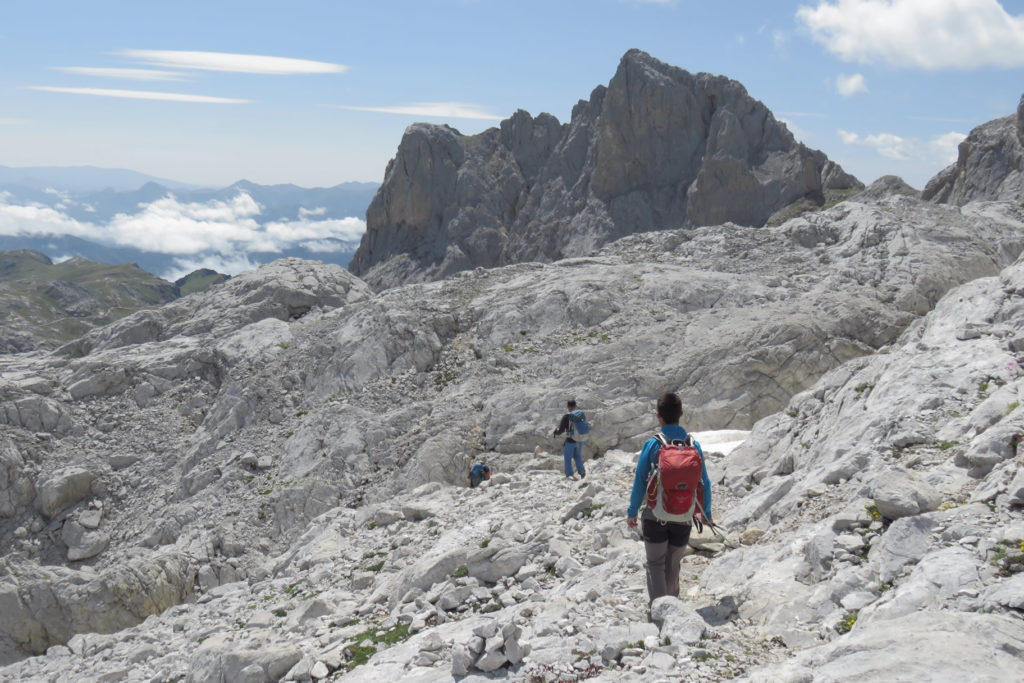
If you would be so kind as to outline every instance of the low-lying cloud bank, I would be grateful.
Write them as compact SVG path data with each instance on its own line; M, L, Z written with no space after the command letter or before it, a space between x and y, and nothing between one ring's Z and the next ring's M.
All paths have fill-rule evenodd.
M291 249L301 248L313 253L331 254L354 250L366 228L365 222L358 217L326 218L326 210L301 208L294 220L261 220L262 207L248 194L244 192L227 201L181 202L173 194L148 204L140 204L135 213L119 213L105 223L81 221L63 212L68 207L63 203L56 208L34 203L16 203L9 193L0 192L0 235L16 237L71 236L109 246L131 247L149 252L172 255L179 267L161 276L173 280L198 268L208 268L231 274L254 268L260 263L252 254L279 254Z

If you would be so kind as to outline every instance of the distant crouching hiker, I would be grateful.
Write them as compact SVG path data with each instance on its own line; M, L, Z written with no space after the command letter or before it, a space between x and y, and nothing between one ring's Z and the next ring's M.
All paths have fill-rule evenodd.
M472 466L468 476L471 487L475 488L483 481L489 479L491 475L491 471L488 465L481 461L478 461Z
M681 401L676 393L665 393L658 401L656 414L661 428L656 435L645 442L638 458L627 514L627 525L636 529L639 515L646 556L646 577L650 602L664 595L678 596L680 565L695 519L711 522L711 486L700 445L678 424L682 413Z

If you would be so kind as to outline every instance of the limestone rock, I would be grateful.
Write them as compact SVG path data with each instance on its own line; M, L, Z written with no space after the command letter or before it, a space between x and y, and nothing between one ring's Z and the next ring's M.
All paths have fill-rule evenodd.
M940 670L945 678L974 677L982 670L993 680L1011 680L1019 674L1019 659L1016 654L1024 645L1024 624L1007 616L923 611L885 622L885 628L860 629L830 644L798 653L795 662L750 672L749 680L760 682L787 680L879 680L891 677L893 670L910 680L927 680ZM992 644L999 642L1006 646L993 649Z
M600 86L574 108L571 122L563 125L546 113L534 118L521 110L497 127L468 138L448 126L416 124L408 128L378 192L367 211L367 230L349 268L376 288L440 278L459 271L519 262L587 255L607 242L630 233L730 221L747 226L761 226L778 210L802 199L819 205L830 190L860 189L862 185L821 153L804 147L762 104L750 97L738 82L707 74L693 74L663 63L638 50L627 51L608 87Z
M61 537L68 549L67 554L68 561L79 561L93 557L105 550L109 542L109 536L105 533L87 528L77 521L69 520L63 526Z
M35 496L35 487L32 479L24 469L25 464L24 459L14 444L6 440L0 441L0 518L10 518L32 501Z
M960 205L979 200L1000 200L1019 201L1024 195L1024 96L1022 96L1015 114L991 121L975 128L959 146L957 161L943 170L928 182L922 195L925 200Z
M37 485L36 507L39 512L48 518L52 518L63 509L82 500L90 495L90 488L95 477L93 473L87 469L80 467L68 467L53 472Z
M664 596L655 600L651 605L651 620L660 627L660 635L675 644L693 644L699 642L704 636L708 626L700 615L677 598L672 596Z
M894 520L927 512L937 509L942 501L940 495L933 487L908 473L897 470L890 470L877 476L873 493L875 503L880 514L886 519Z

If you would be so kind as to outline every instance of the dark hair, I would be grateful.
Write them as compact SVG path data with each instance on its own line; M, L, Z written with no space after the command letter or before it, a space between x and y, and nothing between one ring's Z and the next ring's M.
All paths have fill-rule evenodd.
M659 398L657 405L657 412L667 424L678 424L680 418L683 412L681 401L677 394L671 392L667 392Z
M570 398L567 402L567 406L572 408L576 408L577 406L575 399Z

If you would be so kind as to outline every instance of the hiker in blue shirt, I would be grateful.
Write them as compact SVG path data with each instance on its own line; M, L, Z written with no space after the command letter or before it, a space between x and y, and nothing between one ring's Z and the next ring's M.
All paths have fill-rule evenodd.
M573 479L573 463L581 479L586 476L582 458L582 441L578 441L574 438L576 435L574 423L570 414L578 408L575 399L568 399L567 404L567 412L561 419L559 426L553 431L553 437L565 433L567 435L563 446L564 470L566 479Z
M646 441L639 455L627 513L627 525L636 529L640 517L642 535L645 545L647 584L650 601L665 595L678 596L680 564L691 533L692 525L658 520L646 505L648 482L661 446L658 438L652 437ZM662 395L657 404L657 416L661 432L671 441L685 441L689 434L678 424L682 413L682 404L677 394L669 392ZM701 486L704 494L698 501L700 506L695 514L696 519L711 522L711 484L704 462L704 456L699 443L692 441L701 457ZM641 505L645 507L640 515Z

